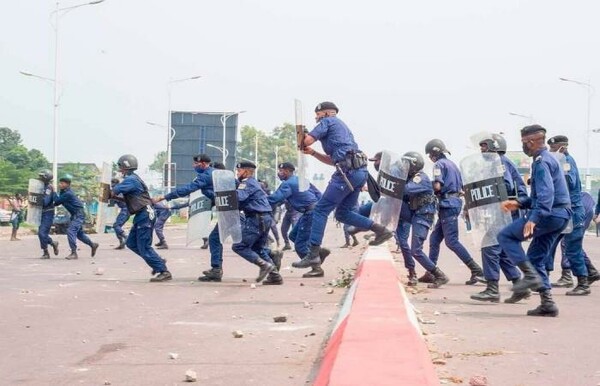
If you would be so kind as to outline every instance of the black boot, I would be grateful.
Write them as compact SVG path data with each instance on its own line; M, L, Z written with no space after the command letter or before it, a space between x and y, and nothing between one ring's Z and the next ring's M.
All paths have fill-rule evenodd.
M203 238L203 246L202 244L201 249L208 249L209 245L208 242L208 238Z
M572 276L571 271L570 269L563 269L561 273L561 276L556 283L552 283L552 287L561 288L570 288L574 285Z
M413 269L409 269L407 286L417 286L418 282L417 276L415 270Z
M432 271L429 272L434 276L434 282L430 284L426 287L434 289L439 288L443 285L449 282L449 281L448 277L437 267Z
M470 279L465 282L466 285L474 285L479 282L486 283L483 273L482 269L479 265L475 260L471 260L470 262L466 264L468 268L469 268L471 272L471 276Z
M282 247L282 251L290 250L292 249L290 244L289 242L285 242L285 244L283 248Z
M359 242L355 235L351 235L353 241L352 246L354 247L359 245Z
M163 244L163 242L161 239L159 242L154 245L155 246L157 247Z
M523 291L516 291L512 293L511 297L508 298L504 300L504 303L513 304L518 302L521 300L528 299L531 295L531 290L527 289ZM513 279L512 281L514 285L515 284L517 283L519 279Z
M50 256L47 249L43 249L43 255L39 258L42 259L50 259Z
M97 243L92 243L91 248L91 257L95 257L97 250L99 246L99 244Z
M324 275L324 270L322 269L320 264L316 264L312 266L311 267L311 271L307 272L302 275L303 278L314 278L323 277Z
M275 271L275 270L268 274L267 279L262 282L263 285L281 285L283 284L283 280L281 276L278 271Z
M590 263L585 266L587 266L588 274L588 283L590 286L596 281L600 280L600 273L591 262Z
M330 254L331 252L329 249L325 248L320 248L319 252L320 262L322 264Z
M530 261L526 260L527 261L522 262L517 265L523 273L523 277L519 279L513 284L512 291L515 292L523 292L528 289L535 290L539 289L543 285L541 277L538 274L533 266Z
M113 249L117 250L123 250L125 247L125 240L121 237L118 238L119 244L118 246Z
M479 301L486 301L495 303L499 303L500 299L500 295L498 287L498 281L488 280L486 289L476 294L470 296L471 299Z
M168 271L163 271L165 272L160 272L157 276L150 279L150 282L161 282L168 281L172 279L172 276L170 272Z
M309 254L304 257L299 261L293 262L292 265L295 268L306 268L310 267L315 264L321 264L320 251L320 246L316 245L311 245L310 249Z
M71 254L66 257L65 258L65 259L70 260L78 259L78 256L76 251L71 251Z
M370 230L374 232L375 234L375 238L369 242L369 245L373 246L377 246L382 244L386 241L390 239L394 236L393 232L392 232L386 228L382 225L375 223L374 223L371 228Z
M53 241L51 245L52 245L54 255L57 256L59 253L59 242L57 241Z
M169 249L168 244L167 245L166 241L161 241L160 245L159 246L158 245L156 249L162 250L165 249Z
M221 268L210 268L212 269L203 272L203 276L198 277L198 281L205 282L221 282L222 278L223 272Z
M589 295L591 292L588 281L588 276L578 276L577 279L577 285L573 290L569 291L566 292L566 295L571 296L582 296Z
M435 279L435 277L428 271L426 271L419 279L418 277L418 282L425 283L433 283Z
M527 313L528 316L541 316L554 317L558 316L559 311L554 302L552 298L551 291L544 289L545 290L540 290L540 294L541 302L540 306L532 310L528 310Z
M255 264L259 267L259 273L256 279L256 282L260 282L264 280L266 276L274 270L275 270L275 266L272 264L265 261L260 258L258 258Z
M275 266L278 272L281 268L281 264L283 256L283 252L275 250L272 250L269 254L269 255Z

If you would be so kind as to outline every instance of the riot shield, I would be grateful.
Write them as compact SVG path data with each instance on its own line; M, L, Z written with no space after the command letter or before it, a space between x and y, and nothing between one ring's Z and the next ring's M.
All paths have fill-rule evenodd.
M100 181L99 203L96 220L96 233L105 233L106 225L114 223L117 213L117 209L113 206L109 205L109 201L111 188L110 186L112 175L112 165L104 161Z
M464 158L460 164L464 184L463 188L465 192L466 207L471 225L471 234L476 245L481 248L498 245L497 234L512 221L510 213L502 211L500 204L508 199L504 179L504 168L498 153L479 153Z
M28 204L27 217L26 222L31 225L40 226L43 205L44 191L44 184L42 181L35 179L30 179L28 187Z
M373 205L370 217L374 222L381 224L390 229L395 230L398 224L409 167L409 163L398 154L386 150L382 152L382 157L377 182L380 192L380 198Z
M565 183L566 181L566 175L570 171L571 165L567 162L566 157L563 153L557 152L550 152L551 155L557 160L565 178ZM564 234L568 234L572 232L573 230L573 222L572 218L570 218L567 225L563 231L560 233Z
M186 245L189 246L199 240L208 236L211 230L212 206L211 200L202 193L200 189L191 193L189 197L189 217L187 227L187 236Z
M220 240L223 245L230 236L233 243L239 243L242 239L240 216L236 189L235 176L232 171L224 170L215 170L212 175L215 194L215 204L217 212Z
M295 102L295 116L296 126L297 148L297 165L296 174L298 177L299 187L299 191L305 191L309 189L308 168L308 160L306 156L303 152L304 147L303 143L305 135L305 127L303 123L303 113L302 102L296 99Z

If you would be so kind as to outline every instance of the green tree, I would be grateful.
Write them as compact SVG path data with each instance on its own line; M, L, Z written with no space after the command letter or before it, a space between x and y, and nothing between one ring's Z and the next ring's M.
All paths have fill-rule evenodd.
M0 157L5 157L9 150L13 149L16 146L20 145L22 141L20 134L16 130L12 130L7 127L0 127Z
M99 195L100 184L99 183L100 174L97 169L88 165L79 163L71 163L67 164L61 165L58 172L59 176L57 179L66 174L70 174L72 177L71 189L86 202L90 202L97 199Z
M160 152L155 154L155 158L153 162L149 167L150 170L160 173L163 173L164 167L165 162L166 164L166 151L162 151Z

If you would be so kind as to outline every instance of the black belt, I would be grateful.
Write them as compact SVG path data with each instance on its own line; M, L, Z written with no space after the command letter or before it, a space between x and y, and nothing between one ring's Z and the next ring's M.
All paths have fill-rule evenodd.
M453 192L455 193L446 193L441 195L442 199L446 199L452 197L460 197L460 193Z
M244 215L247 217L261 217L267 215L272 215L272 212L246 212L245 210Z
M316 206L316 202L304 208L300 209L293 208L298 212L303 214L308 212L314 210Z
M558 204L553 206L552 209L570 208L571 208L571 204L569 203L565 204Z

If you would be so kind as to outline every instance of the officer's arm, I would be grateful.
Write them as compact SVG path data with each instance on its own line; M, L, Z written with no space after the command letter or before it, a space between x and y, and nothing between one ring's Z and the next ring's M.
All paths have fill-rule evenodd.
M206 187L208 183L207 179L210 177L203 175L195 178L190 184L182 186L177 188L163 197L168 201L176 198L185 197L194 192L201 189Z
M568 191L571 192L576 189L576 180L577 182L576 168L574 168L572 164L571 167L567 173L565 174L565 178L567 183Z
M64 202L68 201L68 197L67 197L70 192L64 192L66 193L56 194L54 196L54 203L56 206L65 204L64 203Z
M52 202L56 200L56 194L52 189L50 193L51 194L44 195L43 202L43 206L45 207L49 206Z
M305 147L310 146L317 141L321 139L326 135L328 130L328 126L325 119L323 119L315 126L311 132L305 135L303 143Z
M189 201L185 203L172 205L170 208L171 210L175 210L182 209L182 208L189 207L190 204Z
M412 179L407 182L405 189L405 193L409 195L413 195L431 192L430 188L427 186L421 183L415 183Z
M315 195L318 200L320 200L322 196L322 194L319 189L317 189L311 182L310 187L311 188L312 188Z
M535 176L534 176L536 187L536 202L530 214L529 221L537 224L542 218L550 215L552 209L555 192L551 174L546 163L538 161L539 163L536 168Z
M310 147L308 146L304 148L304 153L307 154L311 155L317 159L318 160L326 164L331 165L335 165L335 164L330 156L326 154L318 152Z
M253 192L253 188L247 185L246 183L242 182L238 187L238 189L236 190L238 198L238 202L243 202L247 200ZM256 188L260 189L260 186Z
M284 181L274 193L268 196L268 200L271 205L276 205L281 203L292 195L292 189L290 185L287 181Z

